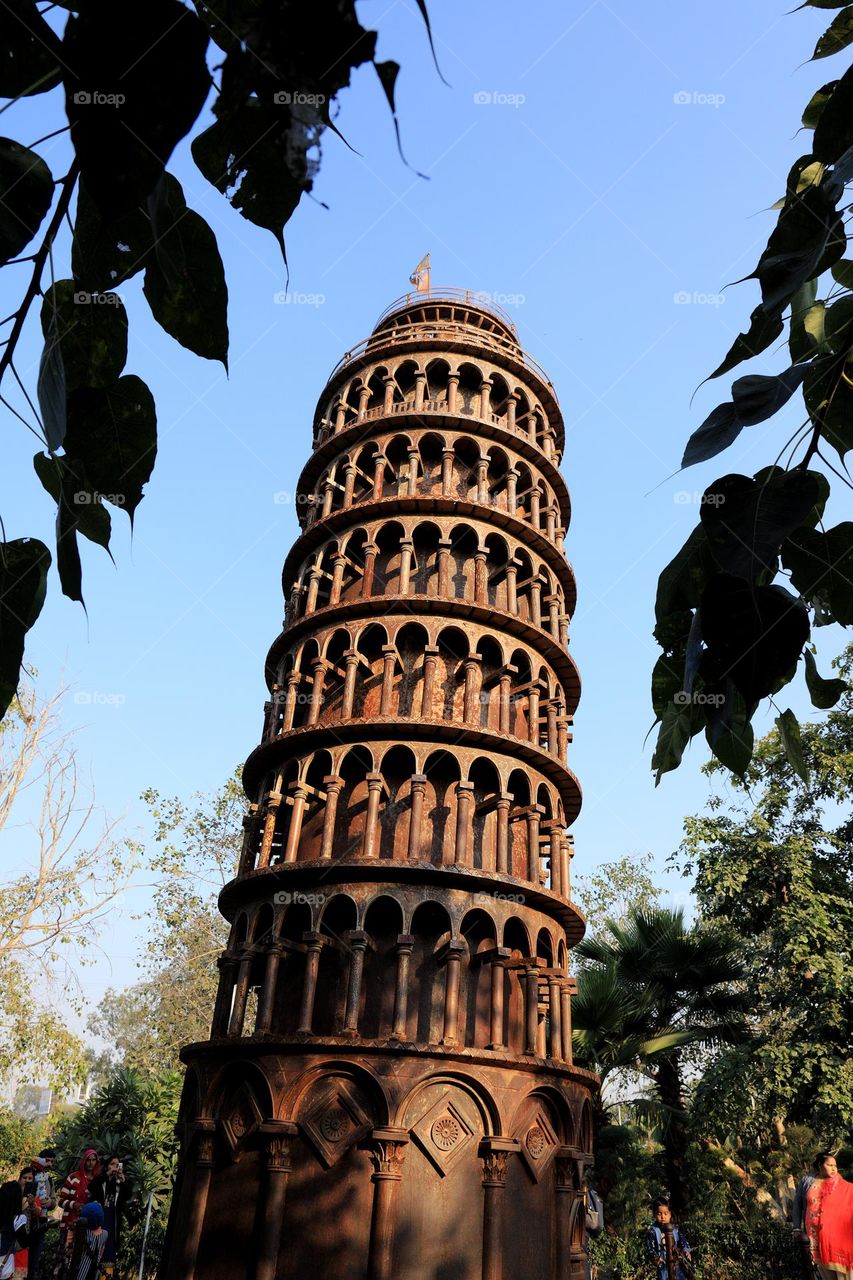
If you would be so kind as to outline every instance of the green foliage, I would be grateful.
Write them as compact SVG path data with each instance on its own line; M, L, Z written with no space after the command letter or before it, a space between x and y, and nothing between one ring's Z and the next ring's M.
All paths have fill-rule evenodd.
M847 188L853 177L853 70L816 90L803 113L803 126L813 132L811 152L792 164L772 234L751 276L760 285L761 301L711 378L719 377L770 348L788 327L791 366L776 375L746 374L732 384L732 399L716 407L688 440L681 467L711 459L727 449L743 430L772 418L802 387L806 418L787 443L781 441L776 463L753 476L727 475L706 487L698 527L659 577L655 635L664 653L653 674L652 702L659 729L652 765L657 778L678 767L688 742L703 731L715 760L742 779L755 749L751 723L762 701L791 683L815 625L853 623L853 526L848 521L827 530L822 523L832 475L840 476L830 454L835 450L843 461L853 442L853 264L845 260ZM845 49L853 38L853 5L842 7L812 55L819 59ZM789 763L805 779L799 729L794 712L780 709L778 724ZM815 705L829 706L830 689L822 687ZM797 595L775 580L785 570ZM815 681L806 661L807 684L814 697Z
M43 1145L44 1121L19 1115L9 1108L0 1106L0 1181L16 1178L20 1170Z
M144 1076L132 1070L116 1070L110 1079L92 1095L85 1105L62 1118L53 1133L52 1140L58 1151L57 1166L64 1175L71 1170L84 1149L92 1145L100 1154L120 1154L132 1191L132 1209L120 1248L119 1269L120 1274L136 1274L148 1199L152 1198L152 1221L148 1244L146 1275L156 1275L168 1213L177 1158L178 1142L175 1133L182 1082L181 1073L176 1071Z
M652 854L641 855L625 855L611 862L600 863L588 877L575 877L572 896L587 918L586 936L598 933L608 919L623 921L632 909L655 903L660 898L661 890L654 882L650 870Z
M39 151L0 137L0 266L30 249L31 275L0 356L0 380L12 369L36 423L7 405L44 443L34 465L44 487L57 504L56 561L62 592L83 603L83 573L78 533L110 551L111 521L105 503L133 515L151 475L157 451L157 421L153 393L136 375L123 373L127 352L127 318L113 289L144 270L143 294L157 323L185 348L204 358L228 362L227 286L214 232L200 214L187 207L180 185L165 169L177 144L189 136L196 167L244 219L271 232L284 255L284 228L317 176L320 146L340 95L357 67L373 63L400 139L395 109L396 62L375 60L378 33L360 26L354 0L258 5L255 0L122 0L63 0L65 31L54 30L32 0L10 0L0 95L14 99L63 86L64 104L45 140L68 129L75 157L68 172L55 180ZM26 635L43 606L50 555L41 542L0 540L0 718L17 688ZM37 385L38 412L13 363L31 307L42 293L44 344ZM72 225L71 278L45 286L43 278L66 220ZM213 87L213 124L192 136ZM425 0L417 4L432 45Z

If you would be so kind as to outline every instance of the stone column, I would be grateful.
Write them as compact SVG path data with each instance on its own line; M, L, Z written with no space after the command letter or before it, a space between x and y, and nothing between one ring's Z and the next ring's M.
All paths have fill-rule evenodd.
M366 412L368 402L370 395L370 390L368 386L362 385L359 389L358 409L357 414L358 420L362 420Z
M447 497L451 497L453 471L454 451L452 447L444 447L442 450L442 496Z
M509 396L507 402L507 429L514 432L517 428L516 416L517 418L518 392L512 392Z
M366 543L364 549L365 561L362 582L362 597L369 597L373 591L373 583L375 563L378 552L378 546L374 543Z
M568 742L568 733L565 716L561 707L559 707L557 717L557 753L561 760L565 761Z
M419 454L416 446L411 446L408 451L408 481L407 492L409 496L416 495L419 471Z
M308 578L308 587L306 601L306 614L310 614L314 612L316 605L319 587L321 572L318 568L313 568L309 571Z
M536 681L531 681L528 694L528 740L538 746L539 740L539 725L540 687Z
M533 528L538 530L540 522L540 514L541 494L537 484L534 482L530 491L530 523Z
M550 460L553 460L555 450L554 445L554 433L552 428L546 425L543 437L542 447L546 457Z
M500 793L496 803L497 825L496 836L496 872L501 875L510 873L509 862L509 815L513 797L508 793Z
M310 1034L312 1030L313 1015L317 984L320 951L325 942L320 932L310 931L303 934L303 939L306 944L306 962L300 1008L298 1031L304 1034Z
M535 574L530 583L530 603L531 621L536 627L541 627L541 597L542 583L538 576Z
M362 930L350 930L349 935L349 944L351 951L344 1023L344 1035L355 1035L357 1031L361 992L364 957L368 942L368 935Z
M367 1272L367 1280L394 1280L392 1269L392 1257L396 1192L402 1176L402 1166L409 1137L407 1130L400 1128L374 1129L371 1135L371 1156L374 1166L372 1180L374 1187Z
M278 813L282 798L282 794L277 789L273 789L267 794L265 807L263 831L257 865L260 869L269 865L272 843L274 837Z
M540 865L539 832L542 809L540 805L530 805L527 815L527 849L528 859L527 876L532 883L538 885L540 881Z
M478 655L472 655L463 660L462 666L464 674L463 709L463 720L468 724L480 724L479 705L479 683L481 660Z
M241 1036L242 1034L249 989L253 962L253 953L247 948L241 956L237 982L228 1030L228 1034L232 1036Z
M480 415L483 419L488 420L491 414L490 403L490 395L492 388L492 384L491 379L485 378L482 383L480 389Z
M556 515L553 506L549 506L546 511L546 536L553 542L555 538L556 524Z
M571 895L570 860L572 856L569 843L564 837L561 842L561 863L562 885L562 893L565 898L570 899Z
M454 1045L457 1039L459 1004L459 993L462 958L467 949L463 939L451 939L447 945L445 962L446 976L443 1034L441 1043L445 1045Z
M394 645L390 644L382 646L383 664L383 671L380 700L379 714L384 716L390 715L393 690L393 681L397 658L397 652Z
M383 381L384 385L384 394L383 411L387 414L391 412L392 408L395 383L393 375L384 375Z
M359 653L354 649L350 649L344 652L345 666L345 673L341 714L342 720L350 719L352 715L356 679L359 662Z
M416 411L421 409L424 403L426 386L426 373L418 371L415 375L415 404L414 406Z
M525 986L525 1053L536 1054L537 1050L538 1030L539 972L535 964L524 968Z
M380 452L375 456L374 463L374 471L372 496L373 500L380 500L383 494L385 470L387 463L386 455Z
M271 1028L280 963L284 953L280 944L274 942L268 949L263 984L260 997L255 1032L261 1034L268 1033Z
M329 775L323 778L323 782L326 792L323 829L321 840L320 859L325 860L331 859L332 855L337 810L339 797L343 786L343 778L337 775Z
M448 385L447 394L448 412L455 413L457 409L457 395L459 379L459 372L451 372L448 376Z
M292 807L290 823L283 860L286 863L293 863L297 858L298 848L307 797L307 789L298 783L292 790Z
M509 1157L520 1149L518 1140L499 1138L487 1138L482 1141L479 1154L483 1162L484 1211L483 1224L482 1280L503 1280L503 1250L504 1218L503 1205ZM567 1272L564 1280L570 1280Z
M517 493L518 471L513 465L507 470L507 509L509 514L514 515L516 511L517 503Z
M562 1021L561 986L560 978L556 975L549 975L548 979L549 993L549 1031L550 1035L549 1056L555 1059L561 1059L563 1055L562 1033L561 1029Z
M333 504L335 484L331 479L327 477L323 484L323 498L321 510L321 518L327 518L331 513Z
M243 817L242 824L244 834L238 874L243 875L255 869L256 849L258 834L258 804L253 802L248 813Z
M489 461L487 457L482 457L477 460L476 469L477 502L483 505L487 505L489 500L488 481L488 471Z
M487 550L479 549L475 552L474 563L474 597L477 604L484 605L488 604L488 577Z
M433 719L433 707L435 696L435 680L439 650L437 646L429 645L424 649L424 672L421 703L421 718L428 719Z
M392 1038L403 1041L406 1037L410 962L415 939L413 935L400 934L397 939L396 950L397 961Z
M335 404L335 411L334 434L343 429L345 424L344 422L345 418L346 406L343 400L338 399Z
M559 638L561 647L565 649L568 645L569 637L569 619L567 614L561 614L560 621L560 634Z
M472 865L472 833L474 790L474 784L470 782L458 782L457 787L457 806L454 855L454 863L462 865Z
M285 698L283 721L283 731L289 731L293 726L295 714L297 691L300 680L299 673L291 673L288 677Z
M438 577L437 592L438 596L444 599L450 598L451 589L450 585L451 571L451 543L449 539L440 539L438 543Z
M409 829L407 858L416 861L420 855L422 839L423 811L427 778L425 774L414 774L410 781L411 795L410 824Z
M318 657L312 660L313 680L309 713L307 723L311 725L318 723L322 706L326 673L329 665L325 659Z
M504 1032L505 961L511 958L511 949L498 947L491 952L491 966L490 973L491 981L490 1004L490 1041L486 1048L492 1050L505 1049Z
M333 572L329 603L333 605L339 603L347 559L344 554L337 554L333 559Z
M552 1275L552 1280L564 1280L571 1275L571 1232L573 1219L572 1202L577 1194L574 1176L574 1159L561 1147L555 1157L556 1229L555 1250ZM584 1211L582 1205L577 1212Z
M559 751L557 724L557 706L555 700L552 698L547 701L546 707L548 751L557 756Z
M571 1065L573 1061L571 1004L571 988L570 981L564 979L561 984L561 1014L562 1054L563 1060Z
M175 1271L175 1280L194 1280L198 1252L206 1209L212 1172L215 1161L215 1121L211 1119L196 1120L195 1132L191 1140L195 1148L195 1158L188 1155L181 1196L182 1205L186 1205L186 1214L181 1215L183 1226L183 1240L179 1243L180 1253L178 1265Z
M511 682L512 673L509 669L505 668L500 677L499 684L499 733L506 735L510 733Z
M414 546L413 539L409 538L401 539L401 559L399 595L405 595L409 594L410 588L410 580Z
M549 607L549 627L552 637L559 642L560 630L560 601L557 595L553 594L547 597L547 603Z
M518 603L517 586L518 562L512 557L507 564L506 572L507 594L507 610L510 614L517 615L519 611Z
M290 1158L292 1142L298 1131L295 1122L267 1121L262 1125L262 1132L266 1140L265 1160L266 1180L263 1221L255 1272L255 1280L275 1280L280 1250L288 1180L292 1167Z
M381 795L384 783L382 775L378 773L367 774L368 796L361 856L368 858L378 858L379 815Z
M211 1027L211 1038L227 1034L231 1005L234 994L235 975L240 964L237 957L225 952L217 958L217 966L220 973Z

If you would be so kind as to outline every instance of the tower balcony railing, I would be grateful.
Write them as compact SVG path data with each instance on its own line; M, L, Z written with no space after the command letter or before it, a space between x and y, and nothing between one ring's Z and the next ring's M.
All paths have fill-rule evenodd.
M329 382L351 364L365 356L389 347L397 350L428 341L457 342L486 349L502 357L524 365L555 396L553 385L546 372L516 341L499 334L454 321L440 320L401 325L373 333L344 354L329 375Z
M516 326L510 314L487 293L464 289L457 287L438 286L424 291L412 291L398 298L383 311L376 321L375 328L396 313L423 303L438 303L447 302L455 305L472 306L495 316L515 334Z

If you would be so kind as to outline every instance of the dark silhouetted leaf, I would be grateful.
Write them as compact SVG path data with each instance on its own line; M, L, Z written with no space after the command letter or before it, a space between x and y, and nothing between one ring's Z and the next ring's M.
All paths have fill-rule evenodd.
M782 563L791 573L792 584L810 604L818 600L826 602L834 619L845 626L853 625L853 522L844 522L824 532L812 529L798 529L782 547Z
M11 98L43 92L52 88L60 82L61 41L41 15L34 0L4 0L2 40L0 44L0 97Z
M35 454L34 467L39 480L58 505L63 501L73 510L76 526L79 532L108 551L111 532L111 521L109 513L100 500L87 486L85 478L74 472L70 459L62 457L51 458L44 454Z
M841 192L838 186L824 182L819 186L812 186L787 200L753 275L761 284L763 308L770 314L780 314L792 299L802 285L843 256L845 238L843 221L836 208L836 201Z
M738 418L732 401L717 406L688 440L681 463L682 469L706 460L725 450L739 435L744 425Z
M804 398L810 415L820 426L821 435L836 449L842 458L853 445L853 363L839 364L839 356L819 357L812 364L812 368L804 383Z
M663 775L679 766L685 749L691 738L700 728L702 724L696 724L692 706L689 702L682 703L675 701L666 708L662 718L652 762L652 768L655 772L655 786L659 784Z
M700 524L691 534L682 548L662 572L659 578L655 607L656 618L658 622L670 615L697 607L708 575L714 572L714 565L704 528Z
M700 516L712 554L719 568L728 574L752 581L761 577L765 571L776 573L781 545L790 534L801 526L820 500L826 481L819 473L776 469L754 478L736 474L727 475L709 487L704 494Z
M184 347L203 357L220 360L227 367L228 341L226 280L214 233L200 215L187 208L180 185L171 175L163 175L164 194L152 216L155 239L155 252L149 259L145 274L144 292L156 321Z
M806 648L804 652L806 682L813 706L819 709L825 710L834 706L846 691L849 685L841 678L822 678L818 672L815 659L810 649Z
M65 501L60 501L57 508L56 527L57 567L63 594L70 599L85 605L82 593L82 568L77 540L77 528L73 508Z
M830 56L844 49L853 39L853 5L847 5L836 16L830 26L817 42L812 58L814 60Z
M796 363L806 360L825 349L824 319L825 315L825 302L816 300L817 282L813 280L805 283L797 292L792 300L789 339L789 348L792 360Z
M127 355L127 316L121 299L115 293L93 294L77 289L73 280L60 280L46 291L41 314L42 326L46 339L55 314L64 373L66 393L81 387L105 387L115 382L123 370Z
M748 375L736 380L732 386L734 410L739 421L747 427L766 420L783 406L802 382L808 370L808 365L793 366L776 376Z
M825 325L825 332L827 341L830 347L834 352L849 351L853 329L853 295L846 297L842 297L832 303L826 314Z
M103 389L80 389L70 395L66 451L76 463L82 464L90 485L102 498L126 511L131 519L143 495L142 490L152 471L156 455L156 413L153 399L146 384L134 375L125 375L110 387Z
M789 679L809 634L808 613L800 600L780 586L758 586L728 574L718 574L711 578L705 588L700 605L703 635L707 649L703 665L707 684L721 685L730 678L746 703L752 705L774 692Z
M36 153L8 138L0 138L0 190L3 194L0 203L0 265L18 257L36 233L52 203L54 191L54 181L48 166Z
M777 717L775 721L786 757L791 767L804 783L808 784L809 776L803 753L801 733L799 723L792 710L787 709Z
M72 270L75 282L80 288L93 292L101 292L116 288L143 268L151 245L151 225L146 211L140 207L117 219L104 220L83 185L79 186L72 250Z
M746 333L738 336L724 360L710 376L712 379L718 377L745 361L767 349L781 334L784 328L780 312L769 314L761 304L752 312L750 327Z
M47 575L51 560L49 549L38 539L21 538L8 542L0 542L0 718L4 715L17 690L26 634L39 616L45 599Z
M124 0L119 6L110 0L96 0L67 22L63 46L65 95L72 140L89 194L105 217L118 217L136 210L155 186L176 144L187 134L200 113L211 86L205 58L208 36L197 16L177 0Z
M750 717L750 710L731 680L726 680L721 704L709 703L706 715L706 739L715 757L737 776L743 778L752 757L754 745L754 733Z
M814 156L828 165L834 165L853 144L853 68L850 68L836 84L821 113L815 129L812 148Z
M63 444L67 427L66 382L59 336L60 326L54 309L50 308L44 322L45 344L41 354L37 386L37 394L46 441L51 451L57 451Z
M833 265L831 272L834 279L845 288L853 289L853 261L847 260L842 260Z

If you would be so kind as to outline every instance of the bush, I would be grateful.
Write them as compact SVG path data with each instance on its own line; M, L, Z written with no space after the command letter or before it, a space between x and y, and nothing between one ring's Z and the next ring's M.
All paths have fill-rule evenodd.
M736 1225L730 1222L711 1221L695 1214L684 1230L692 1246L697 1280L800 1280L799 1258L790 1229L768 1218L746 1225ZM593 1280L648 1280L653 1271L644 1255L642 1230L625 1236L607 1232L589 1245Z

